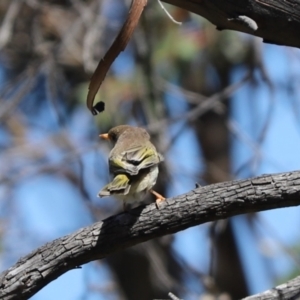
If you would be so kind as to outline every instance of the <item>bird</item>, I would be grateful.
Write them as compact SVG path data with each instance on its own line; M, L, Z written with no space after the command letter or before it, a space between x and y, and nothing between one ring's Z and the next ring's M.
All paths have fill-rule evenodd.
M148 191L156 196L156 206L158 207L160 202L166 199L151 188L156 184L156 181L159 173L158 164L164 160L163 156L158 152L150 140L150 136L144 128L127 125L120 125L110 129L107 133L98 135L103 139L111 141L114 146L110 152L108 162L109 166L109 170L113 177L112 181L103 187L98 193L98 197L114 196L123 201L123 210L127 211L127 203L136 203L142 201L145 197Z

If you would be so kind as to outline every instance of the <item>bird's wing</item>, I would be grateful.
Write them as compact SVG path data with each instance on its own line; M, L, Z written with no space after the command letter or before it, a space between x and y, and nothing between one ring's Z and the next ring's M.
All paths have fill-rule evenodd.
M114 173L112 174L124 173L124 172L130 175L138 175L139 170L147 168L156 165L163 160L162 155L158 154L154 148L142 146L138 146L122 152L122 153L116 156L112 157L109 161L110 172Z
M119 174L126 173L130 175L137 175L139 171L138 167L124 160L123 161L123 156L119 155L117 156L115 156L109 159L109 169L112 174Z
M159 156L155 149L156 148L142 146L138 146L133 148L129 150L124 151L121 155L123 155L123 159L132 165L137 166L138 170L143 169L156 165L161 161Z
M124 174L120 174L115 177L114 177L113 181L108 184L105 186L103 188L98 194L99 197L103 197L113 195L127 195L129 191L131 186L129 183L129 178Z

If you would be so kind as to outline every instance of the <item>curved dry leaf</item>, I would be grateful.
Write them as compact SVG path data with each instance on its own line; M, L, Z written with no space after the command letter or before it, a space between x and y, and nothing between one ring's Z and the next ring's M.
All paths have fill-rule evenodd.
M93 105L95 97L110 67L113 62L119 54L120 52L124 50L133 33L133 32L136 27L144 8L147 4L147 0L133 0L128 16L123 26L118 35L109 49L99 63L91 78L89 89L87 97L87 106L94 116L99 113L98 112Z

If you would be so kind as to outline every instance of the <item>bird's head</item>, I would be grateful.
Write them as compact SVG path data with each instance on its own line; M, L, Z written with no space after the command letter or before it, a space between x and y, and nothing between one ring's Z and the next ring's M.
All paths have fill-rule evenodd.
M129 131L134 130L135 127L128 125L120 125L115 127L114 127L107 132L109 133L100 134L99 137L103 138L101 139L109 140L113 143L115 144L118 140L120 136L124 133L129 130Z

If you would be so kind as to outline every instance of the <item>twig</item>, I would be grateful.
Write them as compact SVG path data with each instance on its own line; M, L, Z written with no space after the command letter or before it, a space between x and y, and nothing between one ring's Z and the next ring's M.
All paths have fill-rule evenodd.
M0 113L0 124L4 122L13 110L14 111L19 104L23 99L26 94L31 90L35 83L37 78L37 72L36 67L29 67L24 74L27 78L23 81L21 82L20 86L16 89L15 93L11 98L9 101L3 101L2 99L2 107Z
M13 27L14 22L20 10L20 8L22 4L22 0L13 0L10 5L6 14L3 21L2 26L0 26L0 49L1 49L6 46L6 45L9 41L12 35Z
M172 300L183 300L179 298L172 293L170 292L169 291L168 295L171 299Z
M160 0L157 0L159 4L163 10L165 12L172 22L178 25L182 25L182 22L176 21L172 16L167 10L161 2Z
M169 119L165 119L148 125L147 130L153 133L157 131L160 131L163 126L174 123L181 120L185 120L187 122L193 122L197 118L214 108L223 100L225 100L231 95L247 81L251 78L251 72L249 72L238 82L231 85L225 88L224 90L209 97L204 101L198 104L196 107L182 115L174 118Z

